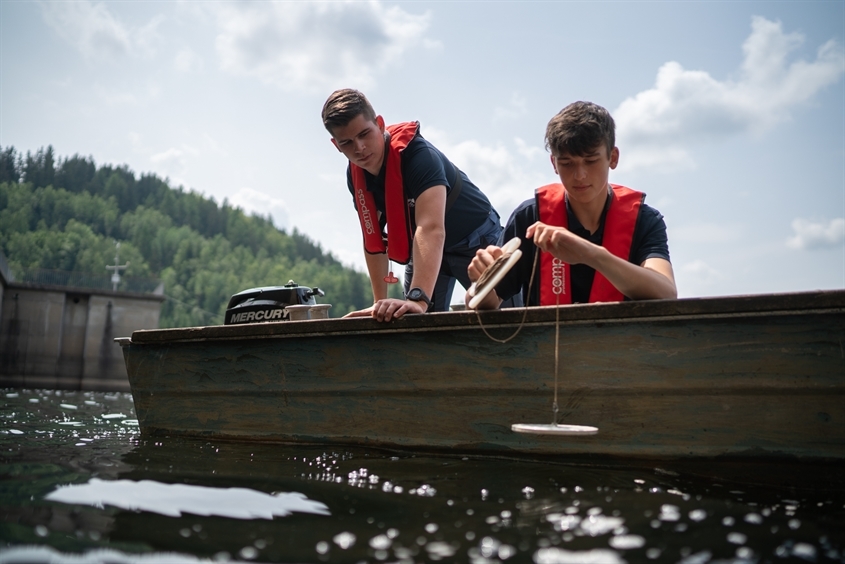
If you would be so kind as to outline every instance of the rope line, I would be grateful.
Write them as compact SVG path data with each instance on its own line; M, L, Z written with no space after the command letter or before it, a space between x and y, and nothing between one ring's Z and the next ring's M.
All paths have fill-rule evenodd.
M559 377L559 331L560 295L556 293L555 324L554 369L554 378L553 413L552 426L558 425L559 407L558 399ZM524 306L522 319L519 325L512 335L504 339L500 339L492 336L483 324L479 310L475 309L479 325L487 337L496 342L504 344L515 338L524 326L527 316L528 306ZM512 253L507 253L498 258L479 278L476 284L480 285L490 279ZM535 246L532 269L527 294L530 298L537 267L539 252Z
M479 325L487 337L496 342L504 344L516 337L523 327L527 318L528 306L523 306L523 314L522 319L514 333L505 339L500 339L491 335L488 330L484 327L479 310L475 309ZM535 275L539 253L538 249L535 246L534 253L534 257L527 295L530 297ZM500 257L483 273L476 284L488 279L493 274L487 275L500 261L503 263L502 259L507 259L512 253Z

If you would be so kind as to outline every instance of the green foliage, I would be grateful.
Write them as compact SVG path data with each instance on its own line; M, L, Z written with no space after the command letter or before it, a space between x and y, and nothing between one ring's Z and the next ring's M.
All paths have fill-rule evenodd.
M46 150L40 148L34 156L27 152L26 158L23 161L21 169L23 182L30 183L39 186L48 186L53 184L55 172L52 147L48 146Z
M52 147L22 157L11 146L0 152L0 246L13 270L34 268L64 270L104 275L106 265L114 263L115 242L120 242L120 263L129 263L124 276L161 278L167 298L162 308L161 327L170 327L221 324L230 295L252 287L283 285L291 279L302 285L321 288L327 295L320 301L333 304L331 316L338 317L371 304L371 289L367 275L343 266L329 253L295 229L291 235L274 227L268 218L246 215L242 210L189 191L173 188L155 175L147 174L137 179L129 167L96 166L93 159L76 156L55 162Z
M15 150L14 147L7 147L7 149L0 151L0 183L11 182L17 183L20 179L20 159Z

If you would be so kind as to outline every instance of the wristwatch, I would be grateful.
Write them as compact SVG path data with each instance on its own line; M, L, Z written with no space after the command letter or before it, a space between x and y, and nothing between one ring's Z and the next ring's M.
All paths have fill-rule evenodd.
M418 287L414 287L407 292L405 296L407 300L414 301L420 301L425 302L427 308L431 308L431 300L422 289Z

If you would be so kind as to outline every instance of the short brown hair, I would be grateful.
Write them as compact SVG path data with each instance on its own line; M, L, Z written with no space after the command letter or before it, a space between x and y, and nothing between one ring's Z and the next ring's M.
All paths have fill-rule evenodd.
M363 115L366 120L374 121L376 117L374 109L364 94L354 89L340 89L332 93L325 102L322 111L322 118L325 128L332 134L335 127L343 127L359 115Z
M552 118L548 123L545 136L546 149L556 156L567 154L575 156L584 156L603 143L607 148L608 156L615 145L615 123L609 112L605 108L590 102L578 101L567 106Z

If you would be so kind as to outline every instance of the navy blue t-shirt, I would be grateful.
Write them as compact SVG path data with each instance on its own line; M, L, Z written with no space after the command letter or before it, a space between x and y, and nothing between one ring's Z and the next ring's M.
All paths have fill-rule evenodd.
M539 273L535 273L530 296L528 295L529 285L536 247L525 236L527 228L539 220L537 210L536 199L532 198L519 205L512 214L500 238L499 247L517 235L522 241L520 248L523 254L515 266L510 270L496 287L496 292L501 299L508 299L517 294L522 293L523 303L530 305L539 305ZM649 258L663 258L669 260L668 240L665 223L659 211L642 202L635 226L630 255L629 262L639 265ZM573 303L588 303L595 269L583 264L571 265L570 280L572 288ZM571 209L567 197L566 202L569 231L599 246L602 241L608 204L606 204L600 220L599 228L592 234L583 227Z
M488 198L469 179L465 174L452 164L447 157L421 135L417 135L407 146L401 154L401 167L404 190L411 212L412 221L414 221L414 202L426 189L443 184L449 194L456 182L456 174L461 174L461 192L445 216L445 228L446 234L444 249L448 249L461 241L478 228L487 218L492 208ZM385 207L385 161L378 176L374 176L364 170L367 188L372 194L379 213L379 219L383 235L385 231L386 220ZM350 167L347 167L347 182L350 193L354 194ZM415 224L411 226L412 233L415 229Z

